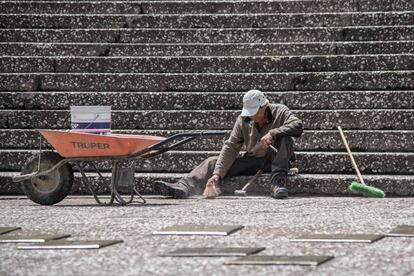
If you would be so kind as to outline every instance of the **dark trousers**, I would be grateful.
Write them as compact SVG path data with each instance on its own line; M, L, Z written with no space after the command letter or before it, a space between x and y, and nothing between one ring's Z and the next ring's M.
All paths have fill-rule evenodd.
M293 139L287 135L276 140L273 144L278 151L276 154L270 147L267 151L264 157L258 157L246 155L237 158L232 165L225 177L245 175L254 175L260 169L265 172L272 173L272 184L276 176L287 175L289 168L290 162L294 160ZM188 187L191 195L197 194L202 195L208 179L212 176L218 156L210 157L205 160L188 174L187 176L178 181Z

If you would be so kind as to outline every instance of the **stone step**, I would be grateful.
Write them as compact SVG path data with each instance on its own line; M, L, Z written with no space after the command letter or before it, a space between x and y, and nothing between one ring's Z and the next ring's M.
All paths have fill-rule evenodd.
M47 14L120 14L141 14L141 3L134 1L2 1L0 5L2 13L14 14L14 13Z
M374 174L414 174L414 153L410 152L381 153L377 152L364 153L356 152L354 157L360 169L361 173ZM136 170L142 172L188 172L199 164L208 157L218 155L219 151L171 151L150 159L136 161ZM295 166L299 168L301 173L354 173L350 160L346 152L296 152L296 159ZM19 171L29 158L39 151L33 150L0 150L0 171ZM111 170L109 162L102 162L99 166L100 170L105 171ZM90 166L85 169L91 170Z
M379 25L383 26L404 25L414 25L414 12L408 12L404 12L332 13L311 13L289 14L278 13L276 14L223 14L183 15L122 15L102 14L98 15L94 14L35 14L0 14L0 28L49 28L53 29L68 28L120 28L124 27L129 28L227 28L271 28L294 27L316 27L365 26L372 26Z
M74 105L111 105L113 110L238 110L242 109L242 99L245 92L62 92L50 91L44 92L38 91L36 92L0 92L0 109L62 110L68 109ZM294 91L278 92L266 92L269 102L282 103L293 109L315 110L324 109L414 109L414 90L410 91L308 91L298 92Z
M240 111L207 111L203 110L187 111L181 110L163 111L150 110L146 111L118 111L112 112L112 129L166 129L198 130L221 129L231 129ZM336 129L337 125L341 125L345 129L380 130L388 129L391 130L412 130L414 118L414 110L410 109L400 110L396 109L378 110L372 110L357 109L353 110L295 110L293 111L303 122L306 129L311 130L323 130ZM45 110L41 111L33 110L0 110L0 129L43 129L48 128L55 129L70 128L70 111Z
M56 0L52 1L1 1L2 13L31 13L35 14L44 13L58 14L89 13L107 13L114 14L121 13L147 14L170 13L174 14L215 13L221 14L234 13L293 13L316 12L354 12L377 11L410 11L414 10L413 3L409 0L372 0L358 1L348 0L339 2L335 0L321 1L310 1L306 0L294 1L138 1L63 1Z
M188 43L178 44L148 44L144 43L140 44L118 43L26 43L0 42L0 52L7 56L129 56L140 56L144 57L151 56L257 56L326 55L391 54L414 53L414 41L354 41L352 42L320 42L298 43L256 43L234 44L192 44Z
M399 0L395 1L379 0L355 1L350 0L344 1L329 0L327 1L181 1L154 1L142 2L141 7L143 14L154 14L161 13L170 14L177 13L181 14L208 13L273 13L287 12L291 13L296 12L341 12L354 11L358 12L365 11L410 11L414 10L414 6L411 0Z
M382 130L345 130L344 132L352 151L373 152L414 152L414 130L400 130L396 131ZM323 130L319 131L305 130L300 138L295 138L295 149L299 151L344 151L344 146L337 130ZM39 134L36 130L14 129L0 130L0 139L2 142L2 149L39 149ZM204 151L219 151L223 144L224 137L217 136L203 139L198 139L184 145L177 149L181 150ZM169 137L175 134L185 132L182 130L114 130L113 133L121 133L145 135L153 135L165 137ZM52 147L42 138L42 149L48 149Z
M309 73L303 72L281 73L209 73L187 74L139 74L135 73L115 74L88 74L84 73L56 74L0 73L0 91L105 91L151 91L155 92L160 91L200 92L204 91L213 92L221 92L246 91L253 88L265 91L289 91L296 90L300 91L319 90L329 91L340 90L414 90L414 71L355 71L351 72L327 72Z
M101 43L108 42L137 43L257 43L280 42L312 42L335 41L369 41L414 40L414 28L411 24L405 26L344 27L289 28L236 29L0 29L0 41L7 42L46 42L50 43L63 42L88 42Z
M208 43L230 43L287 42L344 41L399 40L413 40L414 36L414 26L382 26L380 27L336 27L304 28L280 28L258 29L186 29L176 30L144 29L146 30L133 29L120 32L119 42L123 42L142 43L146 42L161 43L183 43L187 42Z
M289 180L286 185L291 195L299 194L314 195L356 195L348 190L350 183L357 180L356 176L352 174L300 174L289 178ZM384 190L388 196L414 196L414 176L408 175L363 175L366 183ZM156 194L155 186L155 182L159 180L174 182L180 178L185 176L185 174L166 173L135 173L135 187L143 194ZM4 195L9 194L22 194L18 184L12 182L11 177L20 174L15 172L0 172L0 194ZM251 176L239 176L237 177L227 178L220 184L225 195L233 195L234 191L243 187L251 178ZM87 173L88 180L90 181L97 192L104 194L109 192L107 184L109 183L111 174L107 173L103 174L104 179L99 179L97 174L91 173ZM249 194L255 194L268 195L271 188L270 175L265 173L259 180ZM89 190L81 184L81 177L79 173L75 173L74 184L71 194L90 194ZM120 189L125 193L128 191Z
M78 43L87 42L96 42L100 43L107 42L105 43L122 42L119 40L121 29L95 29L91 30L79 29L0 29L0 41L7 42L45 42L49 43L54 42L74 42Z
M398 55L373 55L333 56L294 56L280 57L276 56L270 57L147 57L133 58L125 57L121 58L117 57L63 57L0 57L0 72L9 73L51 73L55 72L60 73L263 73L286 72L312 72L359 71L378 71L409 70L414 69L414 54L400 54Z

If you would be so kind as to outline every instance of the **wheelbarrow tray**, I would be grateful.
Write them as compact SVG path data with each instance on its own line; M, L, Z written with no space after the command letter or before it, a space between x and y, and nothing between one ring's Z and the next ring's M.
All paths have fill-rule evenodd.
M67 158L87 157L124 156L131 155L149 147L166 139L163 137L147 135L138 135L116 134L103 135L83 133L69 131L47 130L38 130L41 134L53 147L62 157Z

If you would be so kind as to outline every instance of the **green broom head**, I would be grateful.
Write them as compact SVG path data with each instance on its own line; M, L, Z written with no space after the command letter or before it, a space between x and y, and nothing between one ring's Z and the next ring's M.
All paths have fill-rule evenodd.
M350 186L349 187L350 190L356 192L361 193L366 196L370 197L383 198L385 197L385 192L380 189L370 186L366 185L356 182L352 182Z

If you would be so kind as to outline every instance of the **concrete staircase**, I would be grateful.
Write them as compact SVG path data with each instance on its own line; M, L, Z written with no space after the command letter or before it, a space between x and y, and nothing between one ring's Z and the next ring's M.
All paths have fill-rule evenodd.
M0 179L0 194L19 193L18 187L9 180L38 148L37 128L66 129L70 127L69 106L74 105L113 105L113 127L118 132L162 135L167 136L187 130L218 129L230 130L241 108L241 99L244 92L253 88L265 91L272 102L281 102L289 106L304 122L306 131L296 142L297 159L300 175L290 178L289 189L296 194L349 194L346 187L356 178L337 131L337 124L343 127L361 170L369 183L395 195L414 195L414 2L410 0L353 0L207 1L64 1L0 1ZM177 150L138 164L136 182L143 193L153 193L152 182L158 179L174 180L184 175L206 157L218 154L223 141L220 137L191 143ZM228 192L241 187L247 180L246 176L228 179ZM258 191L265 193L269 190L269 175L260 179ZM74 192L84 193L77 174ZM97 178L91 172L88 177Z

